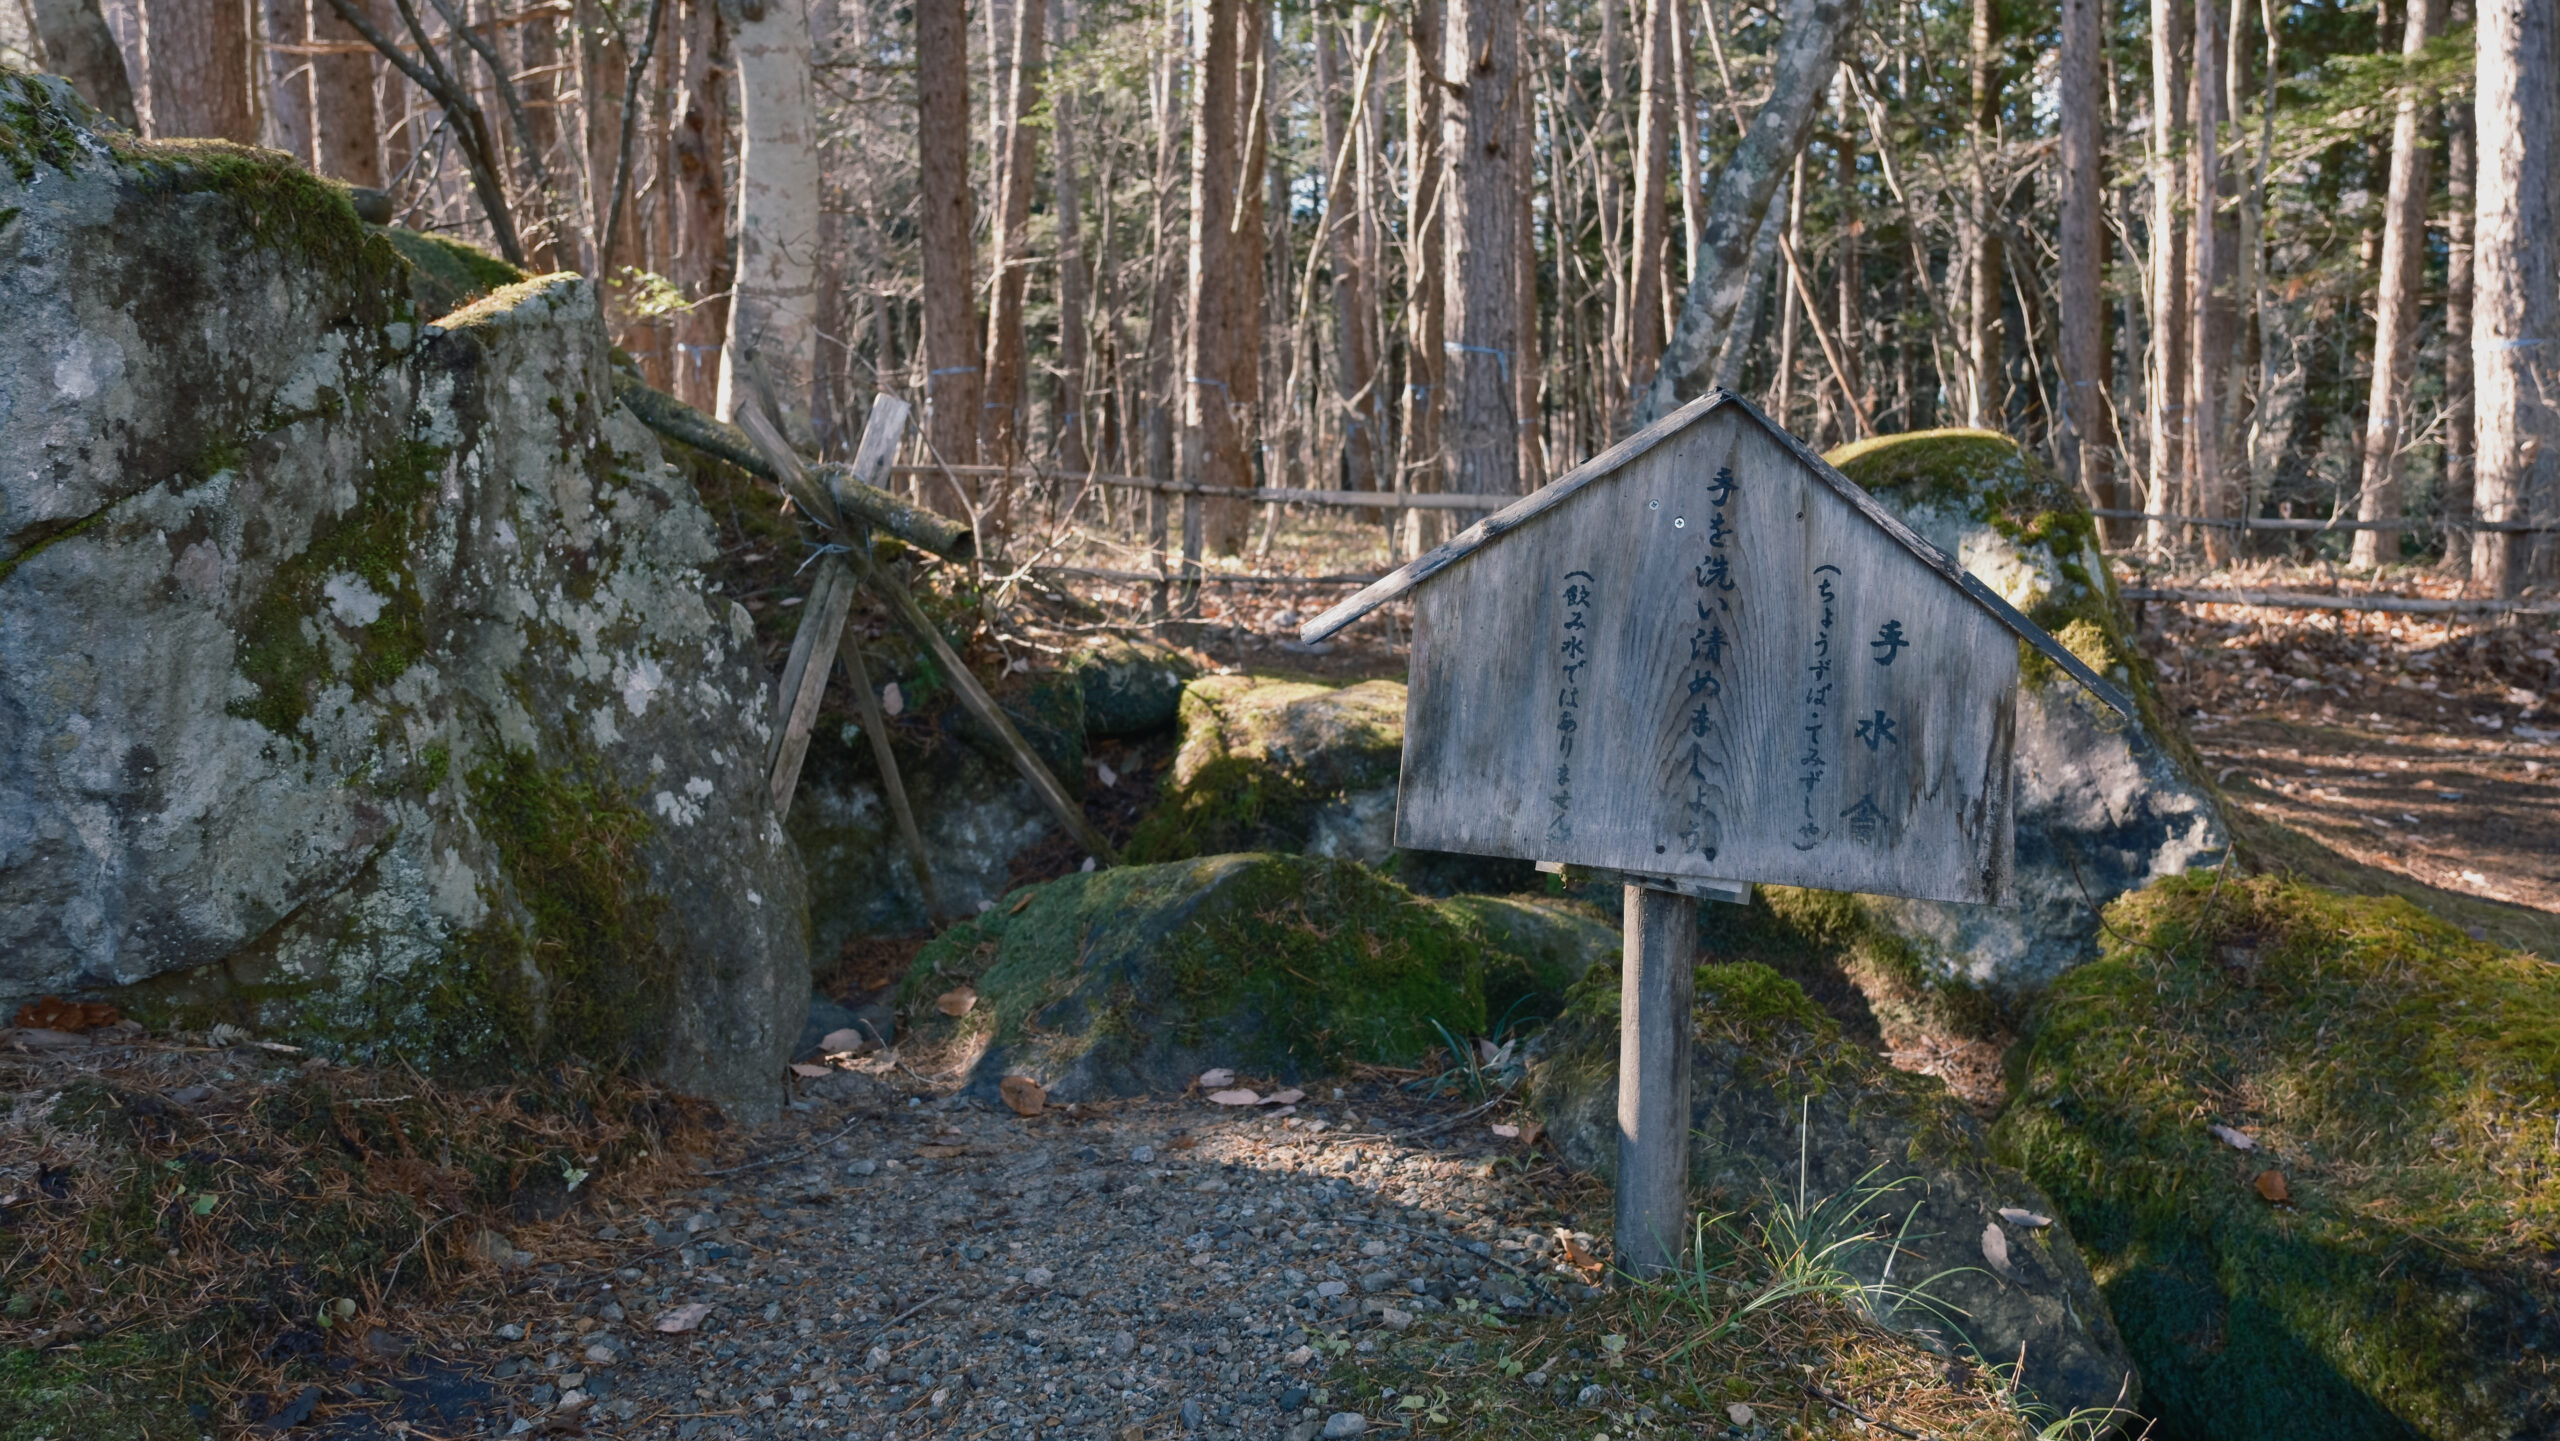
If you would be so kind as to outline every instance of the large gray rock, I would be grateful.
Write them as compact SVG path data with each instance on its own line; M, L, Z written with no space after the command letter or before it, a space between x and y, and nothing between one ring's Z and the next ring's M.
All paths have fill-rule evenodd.
M2134 648L2086 507L2007 437L1988 431L1952 430L1883 437L1842 448L1828 458L1896 514L2135 698L2140 714L2130 722L2107 710L2042 658L2023 654L2016 755L2017 810L2013 908L1877 898L1866 904L1935 970L2014 1002L2096 955L2100 906L2161 877L2220 862L2230 842L2217 797L2156 696L2148 664Z
M707 595L699 567L714 554L705 513L612 396L608 341L592 287L570 275L521 284L431 325L415 308L407 265L333 190L270 151L104 135L59 81L0 76L0 622L0 1005L43 992L105 992L173 1022L233 1019L340 1054L400 1054L480 1069L566 1058L630 1065L753 1111L770 1107L808 995L804 878L760 779L769 721L745 615Z
M2020 1172L1993 1161L1982 1126L1934 1080L1894 1071L1853 1043L1796 986L1760 964L1699 967L1695 1014L1690 1180L1708 1214L1787 1207L1806 1220L1815 1251L1827 1248L1861 1286L1916 1288L1924 1301L1884 1292L1869 1304L1879 1322L1947 1352L2015 1366L2033 1397L2060 1413L2138 1403L2140 1383L2104 1300L2051 1200ZM1531 1098L1567 1164L1614 1181L1617 1164L1618 977L1601 966L1574 988L1566 1014L1544 1034L1530 1076ZM2000 1235L1998 1262L1986 1252L1986 1228ZM2053 1221L2042 1227L2012 1219L2004 1211Z

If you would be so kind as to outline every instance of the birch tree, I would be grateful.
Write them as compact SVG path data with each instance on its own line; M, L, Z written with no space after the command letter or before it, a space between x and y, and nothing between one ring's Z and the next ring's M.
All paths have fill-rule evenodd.
M2479 153L2472 334L2477 435L2476 505L2479 521L2495 526L2552 522L2560 492L2560 94L2552 80L2560 71L2560 8L2542 0L2479 0L2475 125ZM2493 529L2473 535L2471 570L2474 581L2503 596L2554 578L2560 554L2553 537Z
M735 274L720 373L719 414L732 417L742 399L738 366L750 356L771 380L782 415L776 418L796 443L808 443L816 357L816 248L819 242L820 179L814 132L806 0L763 0L762 8L739 25L734 43L741 101Z

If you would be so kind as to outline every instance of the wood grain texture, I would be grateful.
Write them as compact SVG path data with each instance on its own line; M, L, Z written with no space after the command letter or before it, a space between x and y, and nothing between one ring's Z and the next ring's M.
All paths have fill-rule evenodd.
M787 817L819 707L845 625L853 593L838 564L823 569L803 618L800 636L795 638L794 659L802 661L796 679L787 675L783 694L790 704L770 778L776 817Z
M1624 889L1620 1057L1618 1092L1619 1162L1616 1196L1615 1260L1621 1270L1640 1278L1676 1269L1689 1237L1687 1194L1692 1081L1691 1039L1697 940L1697 901L1690 897L1630 884Z
M2014 630L1818 473L1756 414L1729 400L1609 471L1577 482L1573 501L1448 569L1418 594L1397 840L1400 846L1553 861L1641 875L1766 882L1977 903L2004 899L2012 861L2011 762L2018 669Z
M1301 628L1301 641L1312 643L1326 639L1376 607L1420 588L1425 582L1492 545L1497 540L1566 505L1587 488L1629 466L1713 415L1746 417L1807 472L1810 479L1882 531L1913 558L1942 578L2128 720L2135 714L2130 701L1995 592L1885 509L1864 490L1738 395L1717 389L1688 403L1554 481L1319 614Z

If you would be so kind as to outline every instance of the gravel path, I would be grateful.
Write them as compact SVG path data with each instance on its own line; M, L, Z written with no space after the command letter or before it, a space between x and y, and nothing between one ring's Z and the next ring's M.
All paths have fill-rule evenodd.
M826 1095L753 1141L756 1156L808 1155L706 1182L706 1189L600 1223L598 1263L560 1267L490 1339L519 1435L581 1422L589 1434L698 1441L745 1437L1294 1438L1357 1434L1362 1420L1323 1405L1330 1358L1385 1329L1462 1338L1466 1310L1548 1315L1594 1295L1558 1263L1545 1177L1525 1176L1482 1115L1415 1137L1416 1130L1466 1115L1456 1102L1419 1115L1383 1086L1332 1090L1284 1115L1223 1109L1198 1099L1052 1108L1030 1119L892 1078L845 1073L815 1083Z

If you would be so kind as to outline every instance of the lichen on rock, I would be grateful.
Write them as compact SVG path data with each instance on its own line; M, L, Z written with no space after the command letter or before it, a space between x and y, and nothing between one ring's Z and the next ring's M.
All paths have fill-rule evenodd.
M2551 1434L2560 1421L2560 1297L2549 1262L2560 1243L2560 974L2545 960L2474 941L2403 900L2350 897L2279 877L2193 876L2167 879L2110 906L2105 957L2064 977L2042 1001L2030 1040L2012 1062L2019 1093L1994 1130L2001 1154L2041 1181L2070 1218L2142 1370L2153 1407L2172 1434L2212 1439L2298 1434L2311 1416L2323 1437L2495 1438ZM2256 1181L2270 1170L2283 1176L2284 1204L2270 1203Z
M2018 1367L2026 1391L2055 1412L2134 1405L2142 1389L2066 1223L2040 1228L2002 1217L2003 1208L2052 1219L2053 1206L2030 1179L1993 1158L1981 1125L1934 1080L1894 1071L1854 1042L1795 984L1762 964L1748 961L1697 968L1689 1179L1708 1213L1825 1202L1843 1238L1859 1232L1894 1240L1835 1253L1864 1285L1915 1287L1929 1302L1879 1300L1876 1319L1947 1352ZM1615 1180L1618 1158L1619 975L1596 967L1573 989L1566 1012L1541 1038L1530 1076L1531 1103L1544 1119L1559 1155L1574 1168ZM1995 1274L1982 1250L1985 1227L2001 1228L2009 1276Z
M114 990L126 1008L161 1022L232 1020L336 1054L503 1068L561 1057L640 1064L678 1085L760 1110L779 1101L776 1073L807 996L803 882L761 780L766 710L755 656L733 610L706 594L709 521L643 428L610 400L609 346L593 286L571 275L520 283L435 326L419 323L411 267L331 186L277 153L211 142L146 142L100 128L59 82L0 72L0 240L15 260L0 310L0 696L0 890L36 902L0 910L0 1008L37 993Z

